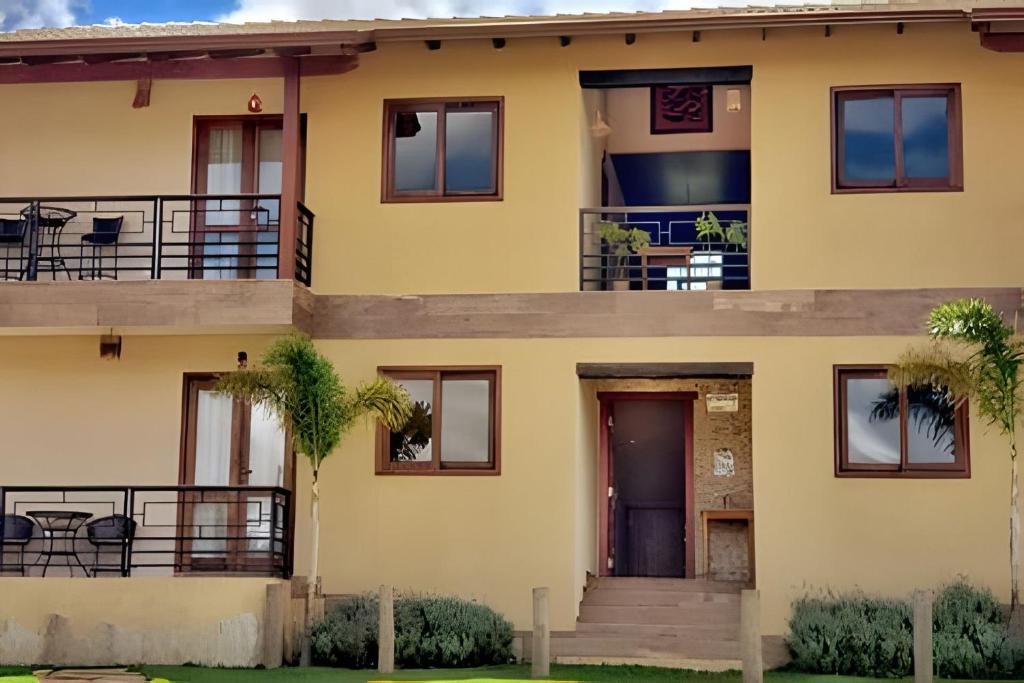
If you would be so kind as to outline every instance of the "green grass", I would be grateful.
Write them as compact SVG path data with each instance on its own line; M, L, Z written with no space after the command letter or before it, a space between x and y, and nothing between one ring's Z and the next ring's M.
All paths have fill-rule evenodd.
M149 666L142 669L150 678L165 678L177 683L311 683L370 683L376 681L459 681L465 683L486 683L506 681L530 681L529 665L510 665L475 669L401 671L385 676L369 671L313 667L309 668L286 668L271 670L212 669L197 667L179 667ZM706 673L683 670L635 666L574 666L552 665L550 680L602 683L740 683L742 678L739 672ZM877 679L778 672L766 674L766 683L863 683ZM23 668L0 668L0 683L34 683L35 679L26 675L30 670Z

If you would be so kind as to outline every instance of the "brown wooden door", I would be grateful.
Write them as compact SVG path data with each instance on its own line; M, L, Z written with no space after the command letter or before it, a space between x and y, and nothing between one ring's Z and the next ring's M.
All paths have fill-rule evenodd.
M212 198L194 202L192 213L192 254L190 275L195 279L235 279L244 278L271 279L277 276L277 241L281 203L278 199L248 200ZM197 119L193 177L193 193L209 195L264 194L280 195L283 163L282 120L280 116L252 116L240 118L218 117Z
M294 464L287 436L269 410L218 393L215 389L216 377L205 375L186 378L185 420L181 485L202 487L292 487ZM179 534L184 540L180 545L180 563L184 571L249 571L271 564L272 527L274 499L269 492L219 491L184 492L180 499ZM280 528L288 520L279 520Z

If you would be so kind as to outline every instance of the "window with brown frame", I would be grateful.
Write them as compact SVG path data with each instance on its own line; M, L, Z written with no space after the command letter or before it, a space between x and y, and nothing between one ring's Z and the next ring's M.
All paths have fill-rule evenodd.
M893 387L888 380L886 368L881 366L835 366L835 389L836 475L852 477L969 477L968 402L952 397L944 387L924 386Z
M395 202L500 200L502 196L503 116L503 97L484 98L454 98L411 100L386 100L384 104L384 133L382 187L382 202Z
M498 474L500 469L500 367L463 367L402 367L380 368L380 373L402 386L409 392L414 407L412 417L401 430L393 432L382 425L378 425L377 448L377 473L434 474Z
M963 189L961 105L960 84L924 85L832 88L832 188L834 193L912 191L958 191Z

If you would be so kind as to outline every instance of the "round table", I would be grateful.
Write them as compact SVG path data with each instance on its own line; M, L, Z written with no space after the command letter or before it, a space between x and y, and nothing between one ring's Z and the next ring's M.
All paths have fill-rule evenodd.
M62 268L70 281L71 277L64 259L60 253L60 243L62 233L67 224L77 216L77 212L61 207L43 205L37 207L38 215L37 270L41 264L46 263L53 279L55 279L57 268ZM28 207L21 212L25 218L29 218L32 212L32 207ZM44 248L49 252L45 256L43 253Z
M75 550L75 543L77 532L93 514L86 512L62 510L35 510L24 513L33 519L43 532L44 543L39 559L46 558L42 575L45 577L53 557L66 557L66 565L69 569L69 573L73 575L74 565L72 560L81 568L85 576L90 575ZM58 540L61 544L60 550L56 547Z

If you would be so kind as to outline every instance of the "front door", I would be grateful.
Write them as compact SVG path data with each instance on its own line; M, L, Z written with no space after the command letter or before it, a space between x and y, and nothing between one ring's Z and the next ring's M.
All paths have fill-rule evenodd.
M193 184L195 194L212 195L209 199L197 202L193 208L191 277L198 279L276 278L280 199L242 200L224 196L243 194L280 195L282 179L282 118L278 116L250 116L239 118L197 119Z
M688 453L691 430L692 400L686 400L672 394L647 394L637 393L606 397L601 401L604 420L603 451L606 455L603 471L607 479L607 509L602 516L606 551L604 574L614 576L659 577L692 577L692 530L688 510L692 510L692 458Z
M264 407L234 399L215 390L216 378L208 374L186 377L184 449L181 477L181 485L201 487L292 487L293 461L286 434L273 414ZM272 564L273 512L271 493L222 490L202 490L182 494L179 535L183 538L180 563L185 571L245 571ZM282 528L289 520L278 520L278 529Z

